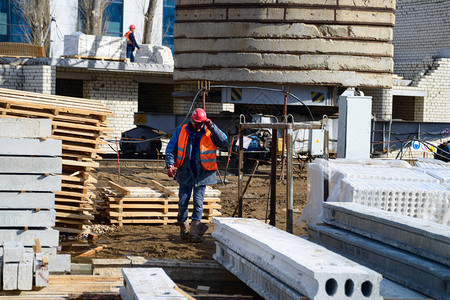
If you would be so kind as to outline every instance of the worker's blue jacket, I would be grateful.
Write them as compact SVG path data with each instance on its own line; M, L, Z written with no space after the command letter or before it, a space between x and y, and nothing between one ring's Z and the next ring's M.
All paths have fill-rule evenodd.
M185 158L182 165L177 170L175 178L179 184L194 186L211 185L217 183L216 172L215 170L209 171L204 169L200 161L200 141L203 135L206 133L204 128L198 133L194 132L191 124L189 121L188 126L185 127L189 134L186 147ZM169 142L166 148L166 167L174 165L177 154L178 146L178 140L182 127L179 127L174 133ZM214 124L209 129L211 132L211 138L214 145L218 148L227 146L228 142L227 136Z

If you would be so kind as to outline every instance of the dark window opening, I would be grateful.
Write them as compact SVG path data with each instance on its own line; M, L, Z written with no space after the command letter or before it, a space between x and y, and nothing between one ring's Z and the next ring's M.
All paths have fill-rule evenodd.
M143 83L139 83L138 92L138 111L142 112L157 113L173 113L173 99L172 94L174 90L173 84L161 84Z
M63 79L56 79L56 95L67 96L74 97L83 98L83 80Z
M394 96L393 98L392 113L392 118L395 119L401 119L407 121L414 121L415 119L415 97L401 96Z

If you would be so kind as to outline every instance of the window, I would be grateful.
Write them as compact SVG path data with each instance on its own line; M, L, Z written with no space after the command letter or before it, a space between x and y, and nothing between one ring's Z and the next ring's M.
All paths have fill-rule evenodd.
M175 19L174 14L175 4L174 0L164 0L163 7L163 21L162 44L165 46L169 47L172 51L173 53L174 49L174 44L173 27Z
M123 21L123 0L111 0L108 5L104 10L103 15L104 35L109 36L115 36L120 37L124 34L122 33ZM81 2L86 0L78 0L79 5L78 16L78 30L82 32L86 32L86 28L84 28L85 24L84 19L85 21L85 16L80 8L83 6Z
M26 34L29 30L29 26L25 24L17 9L15 1L5 0L0 0L0 42L26 42Z

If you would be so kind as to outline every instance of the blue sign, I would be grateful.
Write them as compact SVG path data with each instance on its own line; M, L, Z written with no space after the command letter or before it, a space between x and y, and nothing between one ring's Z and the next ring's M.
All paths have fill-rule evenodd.
M413 141L412 146L413 149L415 150L419 150L421 145L419 141Z

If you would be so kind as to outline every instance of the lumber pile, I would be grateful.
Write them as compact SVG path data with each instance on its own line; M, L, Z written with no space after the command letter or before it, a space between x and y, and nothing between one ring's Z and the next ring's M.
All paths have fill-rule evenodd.
M111 181L109 181L109 187L99 189L102 205L108 219L113 224L117 224L122 227L125 224L160 224L165 225L177 222L178 204L178 187L167 187L156 181L151 181L152 187L125 187ZM210 223L213 217L220 216L220 191L207 187L203 207L203 223ZM189 206L189 216L190 218L193 207L191 198Z
M52 120L51 138L62 141L62 159L61 190L55 193L56 229L62 232L75 233L89 232L85 225L89 225L94 218L91 213L93 209L92 205L96 180L88 173L99 165L95 160L101 158L98 154L104 152L103 145L107 143L104 139L112 129L107 127L107 117L113 114L99 101L93 100L43 94L5 89L0 89L0 117L37 118L46 118Z

